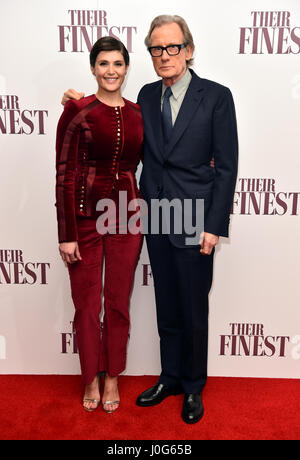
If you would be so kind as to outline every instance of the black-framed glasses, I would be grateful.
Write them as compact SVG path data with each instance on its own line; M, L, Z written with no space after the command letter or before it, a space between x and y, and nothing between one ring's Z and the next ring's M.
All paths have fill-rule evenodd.
M165 47L160 46L156 46L148 47L148 51L149 51L152 57L161 57L163 53L164 49L168 54L170 56L174 56L179 54L181 50L182 49L186 47L188 45L185 43L181 44L175 44L169 45Z

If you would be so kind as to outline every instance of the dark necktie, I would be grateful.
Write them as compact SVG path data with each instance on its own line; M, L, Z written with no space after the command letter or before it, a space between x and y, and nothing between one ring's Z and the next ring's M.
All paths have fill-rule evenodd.
M172 91L170 87L167 87L164 93L164 97L162 109L162 118L163 130L165 145L169 142L171 136L172 130L172 115L170 101L169 99L172 94Z

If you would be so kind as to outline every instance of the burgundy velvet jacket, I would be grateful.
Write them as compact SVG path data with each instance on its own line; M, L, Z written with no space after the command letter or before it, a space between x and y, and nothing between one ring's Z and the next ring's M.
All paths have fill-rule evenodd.
M129 201L140 196L135 179L135 171L142 154L143 132L143 122L140 107L124 98L125 107L111 107L99 101L94 94L78 101L68 101L58 123L56 143L56 200L59 242L69 242L78 240L76 217L96 217L96 205L99 199L108 198L113 190L120 191L127 191L127 197Z

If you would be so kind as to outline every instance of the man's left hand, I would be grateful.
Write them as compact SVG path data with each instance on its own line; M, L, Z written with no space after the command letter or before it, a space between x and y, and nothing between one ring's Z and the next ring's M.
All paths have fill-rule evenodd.
M207 232L203 232L200 237L200 253L203 255L210 255L214 247L218 244L219 238L219 236Z

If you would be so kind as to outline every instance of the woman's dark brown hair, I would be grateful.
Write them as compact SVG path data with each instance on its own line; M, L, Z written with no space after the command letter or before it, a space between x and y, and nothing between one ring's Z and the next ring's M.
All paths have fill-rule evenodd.
M124 44L119 40L113 37L103 37L96 41L92 48L90 52L90 65L95 68L96 59L99 53L103 51L120 51L123 56L126 66L130 65L129 64L129 54Z

